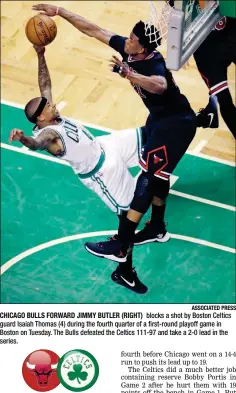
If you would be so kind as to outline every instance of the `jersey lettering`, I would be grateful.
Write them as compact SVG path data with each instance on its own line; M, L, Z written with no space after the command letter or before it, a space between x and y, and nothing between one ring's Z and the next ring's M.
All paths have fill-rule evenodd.
M77 132L69 131L66 130L66 132L67 136L75 142L77 143L79 142L79 138L77 134L75 133Z
M79 141L78 130L76 125L67 120L65 120L64 127L65 127L65 131L68 137L74 141L74 142L78 143Z
M75 173L85 174L91 172L96 166L101 155L102 147L100 144L100 141L93 137L94 136L80 124L72 120L67 118L61 117L59 124L54 125L43 128L38 131L34 128L33 132L35 136L40 135L43 130L48 128L52 128L61 140L60 146L56 143L51 145L53 145L49 152L51 154L61 158L69 163L72 167Z

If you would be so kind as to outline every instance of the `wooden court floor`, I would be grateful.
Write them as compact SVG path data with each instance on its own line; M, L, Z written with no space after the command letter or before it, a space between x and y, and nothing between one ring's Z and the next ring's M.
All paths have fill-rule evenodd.
M58 34L54 42L47 47L46 55L53 85L53 97L55 102L60 105L62 114L83 120L98 125L115 129L121 129L143 125L147 116L147 111L138 96L133 90L127 81L111 73L108 67L109 60L114 51L110 48L90 38L83 35L63 19L56 17L55 21L58 28ZM1 90L3 99L20 104L24 104L30 99L39 94L37 83L37 60L35 52L25 36L25 26L29 18L36 14L30 9L35 1L1 1ZM128 35L136 22L141 19L146 20L149 14L148 1L58 1L54 3L65 7L74 12L78 13L104 28L122 35ZM189 149L232 161L235 160L234 140L221 118L218 130L206 129L200 129ZM195 66L193 58L188 69L174 72L174 76L182 92L186 94L194 110L204 107L208 101L208 92ZM228 73L229 82L233 97L235 97L235 67L231 66ZM163 5L163 1L156 1L157 6Z

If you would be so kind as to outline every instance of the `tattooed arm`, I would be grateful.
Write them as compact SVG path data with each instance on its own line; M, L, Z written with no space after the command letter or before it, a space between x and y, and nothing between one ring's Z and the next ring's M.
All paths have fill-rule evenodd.
M52 87L51 80L50 76L45 57L45 47L40 47L34 46L34 48L37 54L38 58L38 82L41 95L47 98L49 102L52 102L52 94L51 89Z
M25 146L32 150L48 150L49 144L51 144L56 143L59 138L57 133L53 130L51 129L47 129L41 133L38 137L34 138L26 136L25 136L23 131L15 128L11 132L9 138L9 142L11 142L16 140L20 142Z

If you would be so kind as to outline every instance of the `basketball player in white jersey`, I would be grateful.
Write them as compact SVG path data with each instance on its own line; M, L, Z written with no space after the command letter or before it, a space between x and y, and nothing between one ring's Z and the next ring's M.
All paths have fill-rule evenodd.
M141 146L141 128L125 130L121 132L96 138L85 128L73 120L60 116L59 112L52 103L51 81L44 54L45 48L39 47L35 47L38 57L39 66L38 71L38 79L41 96L33 99L27 103L25 110L25 114L28 120L35 125L33 129L33 133L34 137L25 136L23 130L13 129L10 136L10 141L17 140L32 150L46 150L53 155L67 161L72 167L75 173L86 186L97 193L102 200L106 203L111 210L119 215L124 210L128 210L130 202L132 199L135 186L135 182L127 168L138 165L139 154Z
M25 136L23 131L15 128L10 132L9 142L16 140L32 150L46 150L51 154L68 162L84 185L96 193L106 204L109 208L119 216L123 214L128 210L133 197L136 184L135 180L127 169L138 165L139 156L141 155L142 137L142 128L125 130L121 132L96 138L84 127L73 120L61 116L55 105L52 104L52 89L51 81L44 54L46 49L42 47L34 47L38 56L38 80L41 97L35 98L28 102L25 108L25 114L28 120L35 125L33 129L34 137ZM133 290L140 293L144 293L148 290L145 285L141 283L137 277L137 283L139 283ZM124 283L120 281L116 283L129 287L124 279Z

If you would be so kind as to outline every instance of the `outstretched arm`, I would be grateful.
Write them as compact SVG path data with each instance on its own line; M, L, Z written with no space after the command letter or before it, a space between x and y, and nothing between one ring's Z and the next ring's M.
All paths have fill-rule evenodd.
M38 82L41 95L47 98L49 102L52 102L52 94L51 89L52 87L51 80L50 76L45 57L45 47L40 47L34 46L34 48L37 54L38 58Z
M38 11L44 11L43 13L49 16L53 16L58 15L60 16L69 22L80 31L86 35L95 38L100 41L108 45L111 37L116 34L103 29L82 17L69 11L64 8L51 5L43 4L33 5L32 9Z
M48 129L42 132L38 137L34 138L26 136L25 136L23 131L15 128L11 132L9 138L9 142L11 142L16 140L20 142L25 146L32 150L47 150L49 145L50 144L55 142L59 138L56 132L53 130Z

